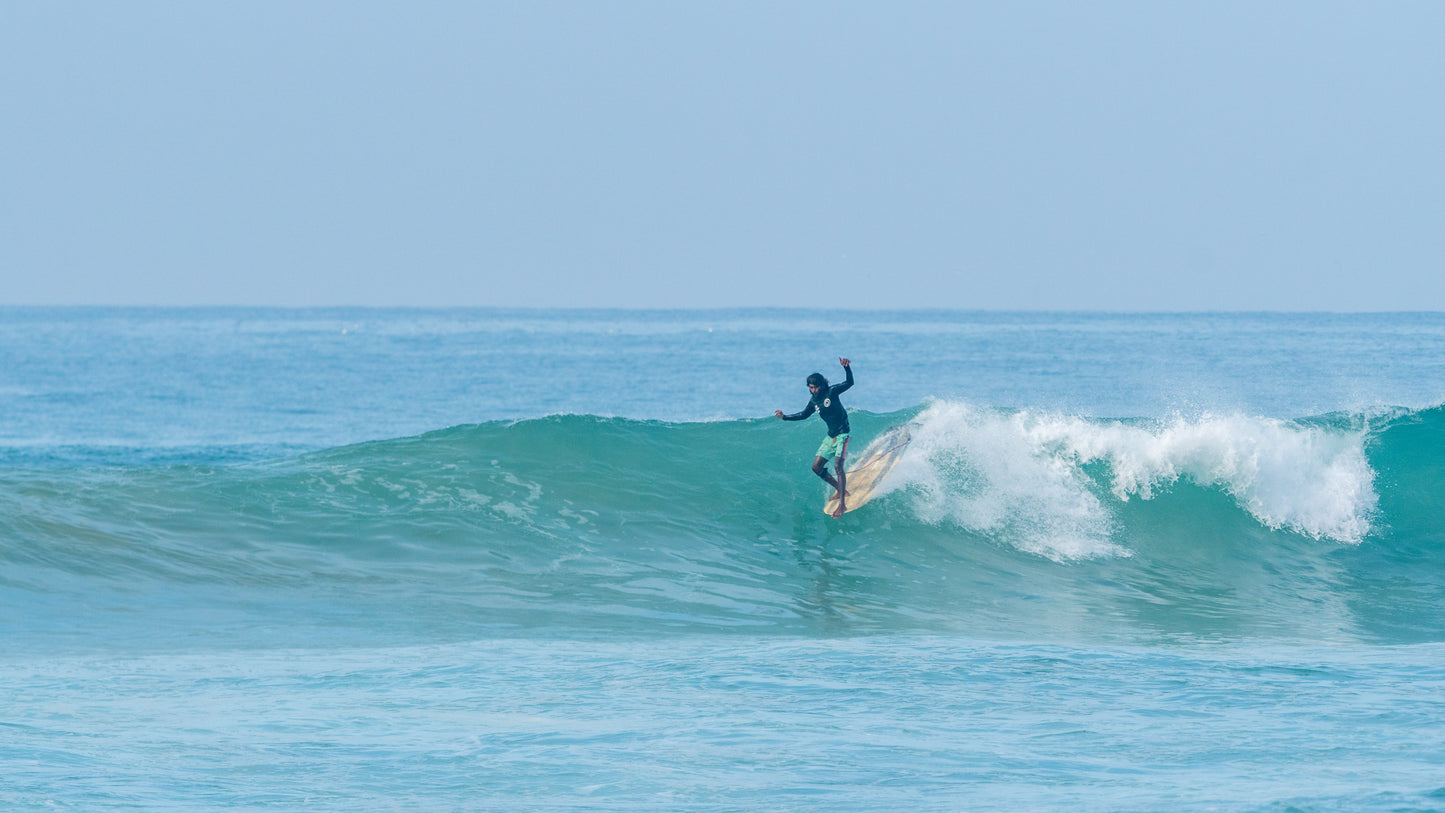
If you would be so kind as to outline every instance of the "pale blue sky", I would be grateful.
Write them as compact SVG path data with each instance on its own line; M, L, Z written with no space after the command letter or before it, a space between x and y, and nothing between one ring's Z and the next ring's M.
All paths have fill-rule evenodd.
M1229 2L1032 3L640 2L19 2L0 5L0 179L0 303L694 307L735 306L1165 310L1445 310L1445 3Z

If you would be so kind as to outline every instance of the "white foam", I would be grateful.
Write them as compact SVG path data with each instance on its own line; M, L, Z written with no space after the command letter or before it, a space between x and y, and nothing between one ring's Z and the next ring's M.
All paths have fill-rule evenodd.
M1113 538L1114 518L1083 466L1097 462L1107 463L1109 481L1101 484L1118 500L1151 499L1183 478L1204 487L1221 489L1266 527L1353 544L1366 536L1377 500L1372 471L1364 454L1365 430L1337 430L1260 417L1208 415L1137 424L1027 411L1008 412L937 400L916 419L913 444L894 478L893 488L911 488L918 517L932 523L951 522L1054 559L1128 554Z

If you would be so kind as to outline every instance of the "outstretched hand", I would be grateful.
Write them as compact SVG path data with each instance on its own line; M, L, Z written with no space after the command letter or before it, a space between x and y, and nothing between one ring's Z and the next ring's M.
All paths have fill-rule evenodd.
M839 364L845 368L850 367L851 363L850 359L839 357Z
M780 410L775 410L774 413L777 418L784 418L784 413Z

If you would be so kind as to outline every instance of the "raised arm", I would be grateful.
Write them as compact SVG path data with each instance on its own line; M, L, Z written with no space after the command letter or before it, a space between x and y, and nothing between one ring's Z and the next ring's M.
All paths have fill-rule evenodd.
M845 371L846 377L844 382L833 387L832 391L834 395L840 394L853 386L854 382L854 378L851 368L851 362L849 359L840 357L839 361Z

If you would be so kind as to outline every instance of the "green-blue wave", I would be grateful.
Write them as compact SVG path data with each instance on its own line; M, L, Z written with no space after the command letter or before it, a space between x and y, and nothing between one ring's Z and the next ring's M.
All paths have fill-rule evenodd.
M56 596L112 595L132 609L165 592L173 606L246 606L246 618L274 621L301 610L448 636L546 628L573 634L752 631L810 635L961 629L985 636L1051 638L1056 636L1441 640L1445 630L1445 527L1436 507L1445 499L1445 409L1279 421L1234 416L1110 421L936 403L889 415L854 414L855 435L863 442L898 423L915 423L915 443L883 498L839 520L821 514L824 487L808 470L819 427L761 420L679 424L572 415L454 427L415 437L366 443L261 463L112 467L36 467L0 469L0 583L16 618Z

